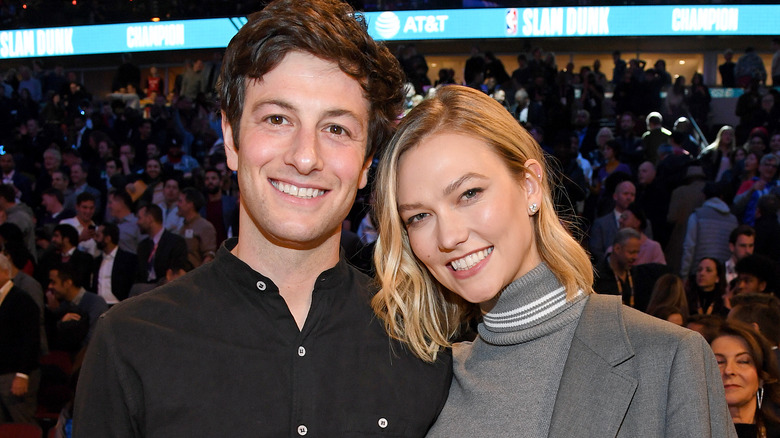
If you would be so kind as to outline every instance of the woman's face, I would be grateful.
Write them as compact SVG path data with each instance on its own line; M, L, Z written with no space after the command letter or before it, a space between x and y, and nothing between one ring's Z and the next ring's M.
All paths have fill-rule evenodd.
M614 151L611 147L607 146L604 146L602 150L605 160L609 161L613 159L614 157Z
M504 287L529 271L540 263L529 206L533 203L541 204L540 188L536 175L527 174L518 179L511 174L504 163L485 142L461 134L440 133L426 138L401 156L398 171L398 207L401 218L406 227L412 250L417 257L443 286L472 303L484 303L483 310L489 309L493 300ZM541 173L541 168L535 160L530 160L524 164L533 173Z
M739 148L735 153L734 157L736 162L740 161L745 160L746 156L746 155L745 151L741 148Z
M631 228L640 231L640 220L629 210L625 210L621 215L618 222L620 228Z
M148 160L146 166L146 172L149 177L154 179L160 176L161 170L160 163L155 160Z
M756 155L752 153L749 153L745 158L745 165L744 167L746 171L754 171L757 169L758 165L758 159Z
M705 290L711 290L719 281L717 270L717 267L714 261L709 259L702 259L696 269L696 282L699 287Z
M749 145L750 151L755 152L759 154L763 154L766 146L763 139L758 136L753 136L749 141Z
M756 404L756 394L759 387L761 385L756 366L749 352L747 344L741 337L726 335L714 339L711 345L721 372L727 404L730 408L734 408Z
M733 130L729 129L722 131L721 137L720 144L729 145L731 145L734 139L734 134Z

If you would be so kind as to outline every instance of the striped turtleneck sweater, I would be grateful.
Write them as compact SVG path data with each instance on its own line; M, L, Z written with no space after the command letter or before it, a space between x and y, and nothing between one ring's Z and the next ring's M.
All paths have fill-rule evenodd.
M564 366L579 318L586 302L586 296L581 293L567 302L565 290L546 264L542 263L505 288L491 311L484 315L484 322L478 326L479 336L474 342L459 343L453 346L453 379L447 402L428 436L435 437L469 436L474 437L514 436L531 437L547 437L557 392Z

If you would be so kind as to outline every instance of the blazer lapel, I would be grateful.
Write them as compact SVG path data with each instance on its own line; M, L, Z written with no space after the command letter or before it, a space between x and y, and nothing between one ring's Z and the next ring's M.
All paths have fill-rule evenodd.
M581 317L567 358L555 403L549 437L616 437L637 388L637 380L615 368L620 364L632 358L634 354L626 334L620 308L622 304L619 297L592 295L589 298Z

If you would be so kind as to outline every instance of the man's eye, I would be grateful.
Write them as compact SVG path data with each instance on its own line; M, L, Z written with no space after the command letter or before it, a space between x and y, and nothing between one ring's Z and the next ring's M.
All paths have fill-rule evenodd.
M338 125L330 125L328 128L328 132L332 134L339 135L344 135L346 132L344 128Z

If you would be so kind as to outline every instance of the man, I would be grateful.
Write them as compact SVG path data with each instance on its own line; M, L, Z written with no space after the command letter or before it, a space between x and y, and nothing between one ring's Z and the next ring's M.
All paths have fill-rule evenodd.
M619 221L622 214L635 199L636 193L636 189L634 185L631 181L623 181L617 185L613 194L613 198L615 205L613 210L605 215L596 219L592 226L590 234L589 249L591 253L591 257L595 260L597 264L604 260L606 254L606 250L612 243L619 228Z
M10 239L6 238L2 253L10 259L12 272L12 280L14 285L29 295L34 301L38 308L39 314L40 340L40 350L41 356L45 355L49 352L47 339L45 329L45 297L43 289L40 283L21 269L29 262L30 257L21 239ZM16 227L11 224L1 224L0 228L7 227ZM5 229L1 233L6 236Z
M734 73L735 63L732 61L734 54L733 50L728 49L723 53L724 59L724 63L718 67L721 78L722 86L725 88L735 88L737 85L736 78Z
M0 254L0 424L9 423L22 423L37 424L34 416L37 406L36 394L40 377L38 360L40 335L39 330L39 310L32 298L12 283L12 263L5 255Z
M79 234L78 249L88 254L94 258L98 256L99 251L94 239L96 225L93 220L96 210L96 199L91 193L83 192L78 195L76 199L76 216L71 218L63 219L58 223L73 226Z
M156 205L148 205L140 208L138 212L138 226L141 232L149 236L139 244L137 258L136 282L145 283L154 283L165 277L166 272L174 261L187 258L187 244L184 238L168 231L163 228L161 209Z
M644 159L653 163L657 164L659 160L657 151L659 146L668 142L671 132L662 126L663 118L661 114L657 112L651 112L646 118L646 123L647 131L641 136L641 147L644 152Z
M204 183L205 187L206 201L205 207L199 213L213 225L216 231L216 241L219 245L226 240L229 236L232 237L237 234L238 212L238 203L235 197L223 194L222 189L222 179L219 171L215 168L208 168L205 172L205 178Z
M616 233L612 245L612 252L607 255L606 259L597 266L598 274L594 282L594 289L597 293L617 295L622 295L624 304L645 312L649 302L654 284L660 276L670 271L665 265L654 263L636 264L641 244L641 236L638 231L631 228L622 228Z
M130 289L135 279L137 260L136 256L119 248L119 230L117 226L109 223L100 226L94 234L94 240L100 253L93 264L92 289L106 301L107 305L111 306L128 297Z
M120 189L109 192L108 199L107 208L118 227L120 231L120 238L119 245L123 250L136 254L137 250L139 236L136 217L131 209L132 201L126 190Z
M755 232L753 228L748 225L743 224L735 228L729 235L729 248L731 255L725 262L727 284L730 283L733 279L737 278L736 264L745 257L753 254L755 245Z
M175 138L170 138L167 147L168 153L160 158L160 163L164 165L168 164L175 170L182 172L186 176L190 175L196 168L200 167L199 161L193 157L184 152L181 144Z
M51 235L54 227L64 219L75 217L75 211L64 208L64 197L62 192L52 187L43 191L41 198L41 204L42 210L38 211L37 226L43 228L47 235Z
M620 129L615 140L620 146L621 150L620 156L622 161L631 164L633 169L636 164L636 162L641 160L641 154L637 154L637 149L640 143L640 139L636 136L634 131L636 124L634 116L629 110L620 116Z
M35 236L35 228L32 210L25 204L16 201L15 190L13 186L3 183L0 187L0 212L5 215L5 222L14 224L19 228L23 235L25 244L30 254L34 257L36 253Z
M84 322L81 318L88 318L86 335L81 342L81 348L86 347L92 337L98 318L109 308L103 298L94 293L85 290L73 263L64 263L49 271L49 290L54 300L49 299L50 307L59 323L65 323L71 321ZM60 330L63 324L58 324Z
M214 226L208 221L201 216L199 212L204 208L205 202L204 196L196 188L188 187L182 191L179 197L178 210L177 214L183 218L183 223L178 232L187 242L188 253L187 258L195 268L214 259L215 253L217 248L216 231Z
M63 170L59 169L52 172L51 187L59 191L63 194L63 206L70 211L75 211L75 198L72 198L73 190L69 187L70 183L69 177L65 173Z
M175 178L171 177L165 181L163 191L163 202L156 204L161 208L163 219L163 227L167 230L177 234L183 223L183 218L178 215L178 204L180 192L179 187L179 180Z
M340 229L359 187L365 186L372 153L386 141L401 104L401 69L387 49L373 42L348 6L332 0L297 1L282 0L271 3L240 29L226 51L219 90L228 166L237 171L242 190L239 236L222 246L215 260L158 289L120 304L105 315L82 369L76 398L74 424L77 436L160 436L172 432L184 436L317 436L370 435L423 436L443 405L450 382L450 355L444 352L434 364L423 363L385 333L368 305L369 280L339 258ZM349 76L338 65L349 66Z
M82 193L89 193L95 198L95 210L102 213L102 208L98 201L101 196L101 191L98 189L87 184L87 180L88 174L81 163L75 163L70 166L70 177L73 191L71 196L73 200L73 204L77 206L77 197ZM69 204L66 200L66 205Z
M16 171L16 167L14 157L11 153L3 153L0 157L0 169L2 172L2 184L8 184L13 186L18 190L17 197L20 201L29 205L32 199L33 183L31 179L22 173Z
M41 258L40 264L36 270L36 279L42 284L47 284L48 275L50 270L61 264L71 262L78 276L79 285L89 285L93 261L93 257L77 248L79 236L77 231L73 226L65 224L59 224L53 229L50 245L47 251Z
M689 217L695 209L700 207L706 200L703 189L706 183L703 167L697 165L693 165L685 169L684 185L679 186L672 191L667 211L666 220L670 230L669 239L664 249L667 261L673 272L680 272L682 262L683 246ZM660 171L657 178L661 178ZM699 262L695 260L694 265Z
M762 60L753 47L747 47L744 54L737 60L734 73L738 86L743 88L747 87L751 80L756 80L760 83L766 83L766 79L767 75L763 60Z
M723 200L728 190L728 183L707 182L704 187L703 192L706 199L702 206L693 211L688 219L683 248L680 276L684 278L695 272L697 262L705 257L714 258L722 262L726 261L730 255L728 242L730 234L738 225L737 219L730 211L728 204Z
M737 280L735 295L746 293L771 293L775 292L776 262L762 256L753 254L745 257L736 264Z

